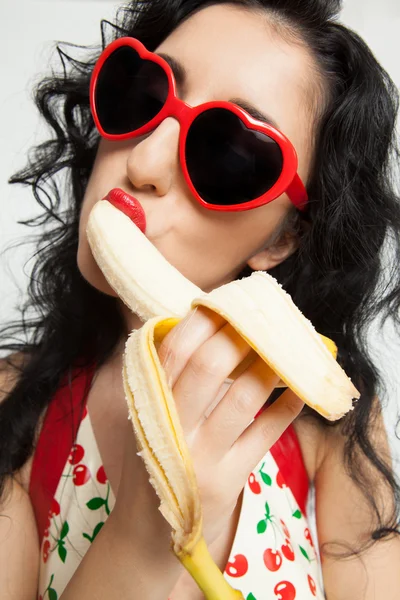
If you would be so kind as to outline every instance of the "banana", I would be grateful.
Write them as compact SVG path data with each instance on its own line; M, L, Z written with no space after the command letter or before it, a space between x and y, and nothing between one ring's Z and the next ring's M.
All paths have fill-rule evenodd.
M241 592L232 588L226 581L210 555L202 531L202 509L194 469L177 413L171 389L157 351L162 340L191 309L203 306L220 314L233 326L253 349L248 358L229 377L236 378L259 354L272 371L306 403L329 420L336 420L353 408L352 401L360 394L334 358L337 347L331 341L319 335L275 279L263 272L254 272L250 277L228 283L206 294L181 275L157 250L129 218L107 201L99 201L93 208L89 217L87 235L94 257L109 283L130 309L142 319L144 325L130 334L125 347L123 373L124 389L140 456L144 461L152 484L160 500L160 511L172 528L171 545L175 554L192 576L208 600L238 600L243 598Z
M202 290L188 280L164 258L133 222L123 213L106 200L96 203L89 216L87 231L87 236L94 257L109 284L128 307L144 322L152 317L163 315L184 317L190 308L193 298L202 294Z

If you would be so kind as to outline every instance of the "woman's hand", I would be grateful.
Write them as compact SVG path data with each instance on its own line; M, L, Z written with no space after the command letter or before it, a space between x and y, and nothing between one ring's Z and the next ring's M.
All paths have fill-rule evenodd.
M158 353L170 383L180 419L193 462L203 507L205 540L210 543L220 535L233 511L239 496L250 473L288 426L299 414L304 404L294 393L287 389L275 403L253 420L268 398L279 380L261 358L257 358L232 384L226 383L226 379L250 352L250 347L228 322L205 307L199 307L190 313L166 336L158 349Z
M157 351L170 383L184 433L194 465L203 509L205 539L209 545L221 534L234 510L239 496L250 473L288 426L299 415L304 403L288 389L279 399L253 420L277 384L279 379L259 357L231 384L225 380L250 352L250 347L224 318L203 307L194 310L166 335ZM114 511L120 524L120 531L137 540L143 547L143 557L148 553L148 559L165 561L170 548L170 527L158 510L159 501L151 485L142 460L138 455L130 421L126 437L126 450L121 482Z

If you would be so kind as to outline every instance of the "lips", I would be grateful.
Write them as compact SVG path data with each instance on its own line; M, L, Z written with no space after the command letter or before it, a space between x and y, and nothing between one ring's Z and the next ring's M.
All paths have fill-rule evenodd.
M143 208L137 199L119 188L114 188L108 192L107 196L104 199L108 201L131 219L143 233L145 233L146 227L146 217Z

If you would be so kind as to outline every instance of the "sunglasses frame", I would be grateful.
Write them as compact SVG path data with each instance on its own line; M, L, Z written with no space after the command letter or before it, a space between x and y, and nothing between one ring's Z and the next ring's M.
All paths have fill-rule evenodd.
M298 164L297 153L288 138L281 132L269 124L254 118L236 104L226 101L211 101L195 106L191 106L177 97L176 81L169 65L163 58L152 52L147 50L139 40L131 37L122 37L110 43L102 53L96 63L91 77L90 88L90 103L92 115L97 129L102 137L111 141L119 141L137 137L152 132L166 117L173 117L177 119L180 125L179 144L179 157L185 179L193 195L202 206L212 210L230 212L249 210L267 204L285 193L298 210L305 210L308 198L306 190L297 172ZM191 180L186 164L185 151L187 134L193 121L202 113L212 108L220 108L225 109L236 115L249 130L255 130L268 136L278 144L282 154L282 168L280 176L273 186L260 196L254 199L240 204L228 205L216 205L205 201L198 193ZM128 46L137 52L142 60L149 60L159 65L164 71L168 79L168 94L165 104L158 114L142 127L133 131L122 134L108 134L103 128L98 117L95 100L96 88L99 74L104 64L114 51L123 46Z

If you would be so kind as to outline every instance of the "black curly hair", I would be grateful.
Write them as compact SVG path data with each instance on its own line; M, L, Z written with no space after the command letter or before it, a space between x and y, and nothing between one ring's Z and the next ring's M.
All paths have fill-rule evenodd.
M366 326L379 315L383 321L391 315L398 326L400 297L400 206L393 181L392 158L399 159L394 132L399 99L395 85L362 39L336 20L341 7L339 0L234 0L237 5L269 14L281 31L306 44L313 55L327 91L323 108L318 116L314 165L307 185L310 201L305 224L298 213L292 215L291 226L296 228L301 238L297 252L271 271L318 330L335 341L339 349L338 360L362 394L354 409L338 423L330 424L314 413L314 417L331 427L342 426L347 438L343 459L348 471L369 500L373 516L369 543L398 532L399 490L392 468L376 450L370 438L378 410L376 396L384 383L369 355L366 340ZM62 379L75 365L104 364L123 334L124 326L115 299L97 291L84 280L77 269L78 224L81 204L100 141L89 108L89 84L92 68L102 48L86 48L86 60L71 58L63 45L57 46L63 69L42 80L35 89L36 106L52 130L52 137L33 149L26 168L14 175L9 181L30 186L41 211L39 216L23 222L30 227L42 226L29 287L29 300L22 309L20 320L3 328L1 349L9 354L5 362L11 363L16 353L23 358L16 387L0 405L0 494L7 478L21 468L33 451L38 419L51 400ZM138 38L149 50L154 50L184 19L208 5L218 4L220 0L147 0L121 6L114 24L102 21L102 47L123 34ZM365 464L366 460L392 490L395 508L389 520L380 513ZM393 257L389 285L379 285L382 268L382 250L389 239ZM250 274L247 267L237 278Z

